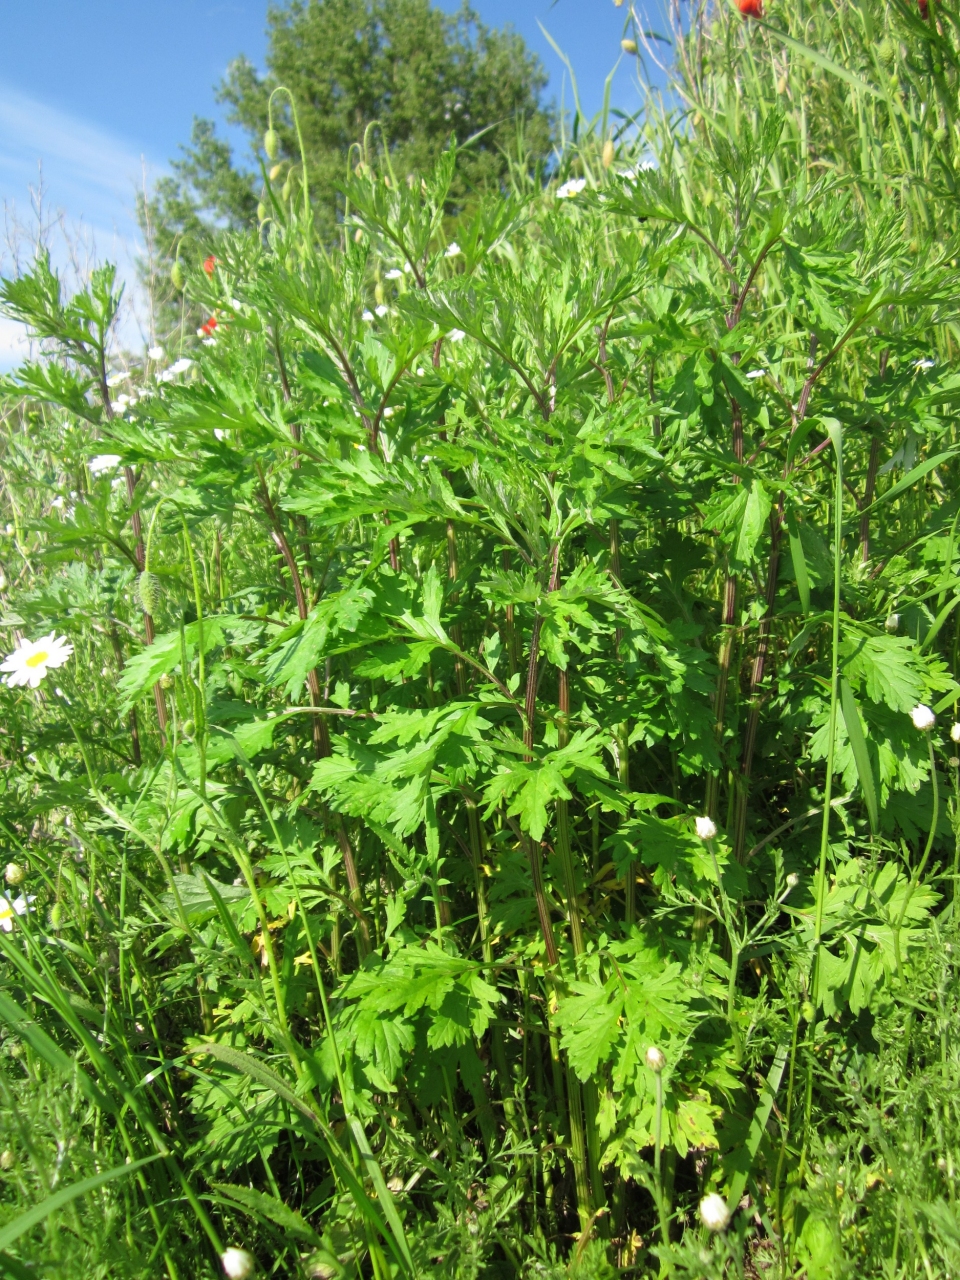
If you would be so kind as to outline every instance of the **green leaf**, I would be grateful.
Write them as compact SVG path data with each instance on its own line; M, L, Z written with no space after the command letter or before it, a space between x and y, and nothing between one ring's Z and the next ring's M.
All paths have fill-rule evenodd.
M191 874L175 874L173 878L176 889L176 895L172 891L162 894L159 900L174 918L179 916L177 897L187 918L214 914L218 908L209 886L214 885L217 894L223 902L236 901L249 897L249 890L244 886L226 885L218 882L201 870Z
M876 835L879 830L879 814L876 784L859 711L853 691L846 677L841 677L841 706L848 737L853 754L867 810L871 832Z
M810 583L803 547L795 515L791 510L786 517L793 568L803 611L808 614L811 610Z
M273 1196L249 1187L222 1183L211 1183L214 1191L239 1205L253 1217L271 1222L297 1237L318 1246L322 1243L321 1238L300 1213Z
M866 514L871 513L879 506L898 496L913 486L916 481L921 479L934 469L956 455L960 450L952 449L943 452L917 465L888 490L877 498L872 504L861 513L861 517Z

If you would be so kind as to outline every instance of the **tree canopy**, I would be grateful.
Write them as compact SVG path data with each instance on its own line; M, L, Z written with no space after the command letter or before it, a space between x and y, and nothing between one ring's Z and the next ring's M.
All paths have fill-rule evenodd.
M519 147L544 156L552 140L551 116L540 101L548 77L517 32L487 28L466 1L455 15L448 15L426 0L295 0L268 9L267 71L262 76L243 54L232 63L216 94L228 109L228 120L249 134L254 161L263 157L262 138L271 114L279 146L276 163L297 181L302 156L288 96L277 96L269 112L270 95L281 85L289 90L295 104L320 229L333 227L350 150L372 125L378 129L378 143L387 145L395 172L402 175L427 168L451 139L476 138L460 165L457 194L499 186L507 175L510 153ZM158 186L148 214L162 254L184 233L197 237L214 224L239 229L253 222L263 181L261 169L238 167L231 148L208 119L195 119L191 143Z

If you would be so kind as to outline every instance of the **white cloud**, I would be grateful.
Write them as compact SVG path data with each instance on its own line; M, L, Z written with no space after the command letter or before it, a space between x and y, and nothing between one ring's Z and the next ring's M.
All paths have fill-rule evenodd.
M6 244L0 244L0 272L7 275L16 270L18 249L21 266L30 259L37 228L35 195L41 175L44 194L43 222L53 228L49 238L53 264L69 278L73 264L83 269L95 262L115 261L133 307L126 307L120 334L123 345L140 347L142 337L133 312L143 309L136 279L135 263L142 243L135 215L136 192L142 188L145 170L148 185L156 179L161 167L138 153L130 142L0 83L0 199L4 205ZM21 326L0 318L0 368L10 368L28 352Z
M0 371L8 370L20 362L29 354L29 343L23 327L16 322L0 316Z

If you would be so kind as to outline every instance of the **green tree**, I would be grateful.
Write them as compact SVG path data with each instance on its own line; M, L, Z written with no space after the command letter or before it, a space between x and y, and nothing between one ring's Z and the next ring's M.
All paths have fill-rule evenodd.
M516 32L486 28L466 1L456 15L447 15L426 0L295 0L268 10L267 73L261 77L245 55L235 60L218 89L218 99L228 106L228 119L248 132L254 157L260 159L271 92L283 84L295 100L309 169L310 188L322 231L332 232L350 149L376 121L396 173L403 175L428 168L453 135L460 142L479 134L460 166L456 197L471 189L497 187L507 176L509 151L515 149L519 122L527 152L540 158L549 150L552 134L550 117L539 102L547 74ZM201 239L212 224L239 229L252 223L262 188L262 172L237 168L231 146L218 136L211 121L197 119L183 157L172 164L173 175L160 180L152 206L142 212L150 221L161 255L179 238ZM282 174L302 161L289 99L276 98L272 115L279 142L278 164Z

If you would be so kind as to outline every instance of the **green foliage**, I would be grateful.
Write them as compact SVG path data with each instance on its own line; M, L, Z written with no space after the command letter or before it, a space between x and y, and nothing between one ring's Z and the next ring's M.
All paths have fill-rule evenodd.
M955 151L956 46L947 13L930 0L928 20L902 5L800 9L757 23L720 10L677 36L679 116L650 109L637 133L581 119L549 182L504 169L493 137L457 147L430 107L462 71L486 111L537 84L517 45L482 33L476 46L427 6L297 6L274 14L273 143L305 181L285 196L267 176L259 230L230 211L229 159L210 135L210 199L228 225L184 255L184 309L216 321L166 369L112 346L117 284L107 267L70 299L46 260L0 287L0 306L42 340L42 356L4 379L1 616L9 681L0 687L0 819L9 895L0 905L0 1266L12 1274L216 1276L224 1246L242 1241L264 1273L304 1276L933 1276L957 1268L956 973L960 749L946 730L960 698ZM368 82L307 120L311 49L334 32L332 74L355 77L354 42L372 50ZM346 170L361 87L367 124L415 51L433 80L410 79ZM241 65L228 84L239 116L259 137L273 88ZM39 642L53 631L74 646L68 661L47 671ZM338 236L321 222L340 191Z

